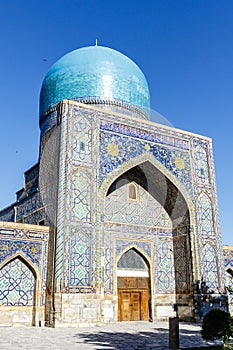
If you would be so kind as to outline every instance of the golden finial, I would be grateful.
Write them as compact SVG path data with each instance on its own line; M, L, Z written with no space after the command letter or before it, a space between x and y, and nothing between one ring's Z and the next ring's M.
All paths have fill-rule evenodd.
M95 46L98 46L98 39L96 39L95 42Z

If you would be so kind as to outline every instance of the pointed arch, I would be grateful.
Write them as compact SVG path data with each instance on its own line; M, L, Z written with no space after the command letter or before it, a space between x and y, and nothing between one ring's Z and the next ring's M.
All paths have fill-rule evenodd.
M177 294L190 294L192 281L196 279L199 275L198 250L198 240L196 226L195 208L192 199L192 195L178 179L175 175L174 175L162 164L149 153L145 153L128 161L118 168L109 173L100 187L99 193L101 200L99 203L99 211L104 217L105 213L106 203L108 195L126 183L125 181L131 182L134 178L136 183L141 186L153 196L163 207L172 220L172 226L174 250L173 249L175 270L176 290ZM137 176L136 169L139 169Z
M104 212L104 201L107 195L109 189L116 179L132 168L138 166L142 165L143 163L148 162L152 165L158 170L168 179L175 185L184 198L187 204L189 210L190 216L190 222L191 226L195 227L195 210L194 205L190 196L184 185L162 164L149 153L145 153L141 155L129 160L116 169L109 173L103 182L99 190L99 197L103 199L99 204L102 206L99 208L99 212Z
M3 305L8 306L36 306L36 298L37 278L38 274L36 270L29 260L21 253L17 253L5 260L0 266L0 300Z
M19 259L30 269L36 279L39 277L39 272L36 266L32 263L30 259L28 259L26 255L21 252L18 252L10 256L0 263L0 270L4 267L9 263L14 260L18 258Z
M133 244L126 247L118 256L116 261L117 271L121 271L117 276L117 284L118 306L118 321L135 321L142 320L147 321L152 318L151 291L151 263L149 258L140 248ZM129 253L125 260L122 262L122 266L118 265L127 253Z
M138 255L142 257L142 258L145 262L148 267L149 270L151 266L151 260L147 254L139 247L134 244L130 244L122 250L119 254L116 259L116 266L118 266L118 263L122 256L128 251L132 249L132 250L137 251L135 252L139 254Z
M152 172L154 171L163 175L166 183L170 182L171 185L170 192L175 191L176 198L181 199L180 204L182 201L182 215L180 215L181 211L177 201L167 201L166 197L167 207L164 207L168 214L173 214L173 227L177 228L176 233L177 237L183 234L189 235L187 243L190 245L190 254L193 277L194 280L201 278L200 269L200 251L199 253L198 235L196 221L196 214L195 207L192 195L178 179L175 175L174 175L162 164L148 152L129 160L107 175L100 188L99 191L98 211L100 215L99 220L103 220L105 215L105 205L107 196L115 181L127 172L136 167L140 168L144 165L149 164ZM182 232L182 223L180 219L189 221L189 232ZM185 265L185 256L181 259ZM176 246L177 245L179 240L176 240ZM148 188L143 187L148 191ZM141 185L140 181L138 185ZM185 225L183 227L185 231ZM172 192L170 195L173 196Z

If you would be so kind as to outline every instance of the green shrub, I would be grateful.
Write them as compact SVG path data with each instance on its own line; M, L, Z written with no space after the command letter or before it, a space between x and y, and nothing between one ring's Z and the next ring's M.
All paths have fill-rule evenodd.
M217 309L213 309L208 313L204 316L203 321L201 333L203 339L208 340L212 340L221 339L225 343L229 337L233 335L233 326L232 319L229 313Z

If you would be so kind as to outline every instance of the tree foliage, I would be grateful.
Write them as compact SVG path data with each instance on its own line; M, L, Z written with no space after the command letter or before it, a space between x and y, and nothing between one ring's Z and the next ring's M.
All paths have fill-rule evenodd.
M212 309L211 311L204 316L203 321L201 333L203 339L207 340L211 340L222 339L224 343L225 343L227 339L231 336L233 336L233 321L229 313L216 309Z

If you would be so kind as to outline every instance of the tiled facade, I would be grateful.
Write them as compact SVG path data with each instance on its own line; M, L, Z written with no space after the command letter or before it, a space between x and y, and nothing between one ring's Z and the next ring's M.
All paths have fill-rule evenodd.
M146 305L142 314L149 320L166 319L174 315L173 305L178 304L178 313L181 319L192 320L196 318L195 295L199 281L203 281L211 293L225 293L226 284L230 293L232 281L229 276L226 283L225 266L230 273L233 262L232 250L228 247L222 248L211 139L167 126L150 122L143 110L149 103L149 95L146 80L133 62L129 63L133 71L131 84L121 69L111 70L107 77L99 64L104 84L98 86L100 96L110 85L108 93L119 92L125 96L125 101L115 100L116 97L85 96L99 75L82 74L80 85L84 90L82 102L77 102L79 96L61 101L73 83L73 58L71 66L72 74L62 74L63 60L59 64L58 88L51 86L53 67L43 83L41 97L42 114L40 119L41 135L39 163L26 172L24 188L17 192L17 201L0 212L0 298L3 324L37 324L42 321L51 326L71 326L115 322L121 318L121 305L122 290L138 290ZM110 77L119 74L118 84L122 78L124 90L120 89ZM128 59L124 58L125 63L128 68Z
M117 264L121 256L131 249L139 253L145 260L149 267L151 279L151 318L165 318L173 315L172 303L180 303L180 315L191 319L193 315L192 294L192 283L203 278L210 289L223 291L225 284L225 274L219 225L211 140L207 138L120 114L76 102L64 101L61 108L62 112L60 123L42 137L40 163L25 179L29 195L27 201L19 190L19 201L12 207L16 212L17 221L31 222L35 223L42 219L53 228L51 232L56 232L55 264L54 268L55 282L50 281L48 289L52 298L60 300L55 309L55 324L78 324L92 322L109 322L117 320ZM135 183L137 191L137 200L133 200L128 197L130 183ZM46 305L47 322L52 323L50 300ZM69 318L69 313L76 308L75 316ZM9 207L0 215L9 215ZM31 189L36 185L40 186L40 191ZM83 310L85 304L89 312ZM9 246L13 255L15 250Z
M46 289L47 259L48 253L48 248L49 228L44 226L13 223L0 221L0 226L0 314L1 324L10 325L33 325L38 325L40 320L44 320Z

